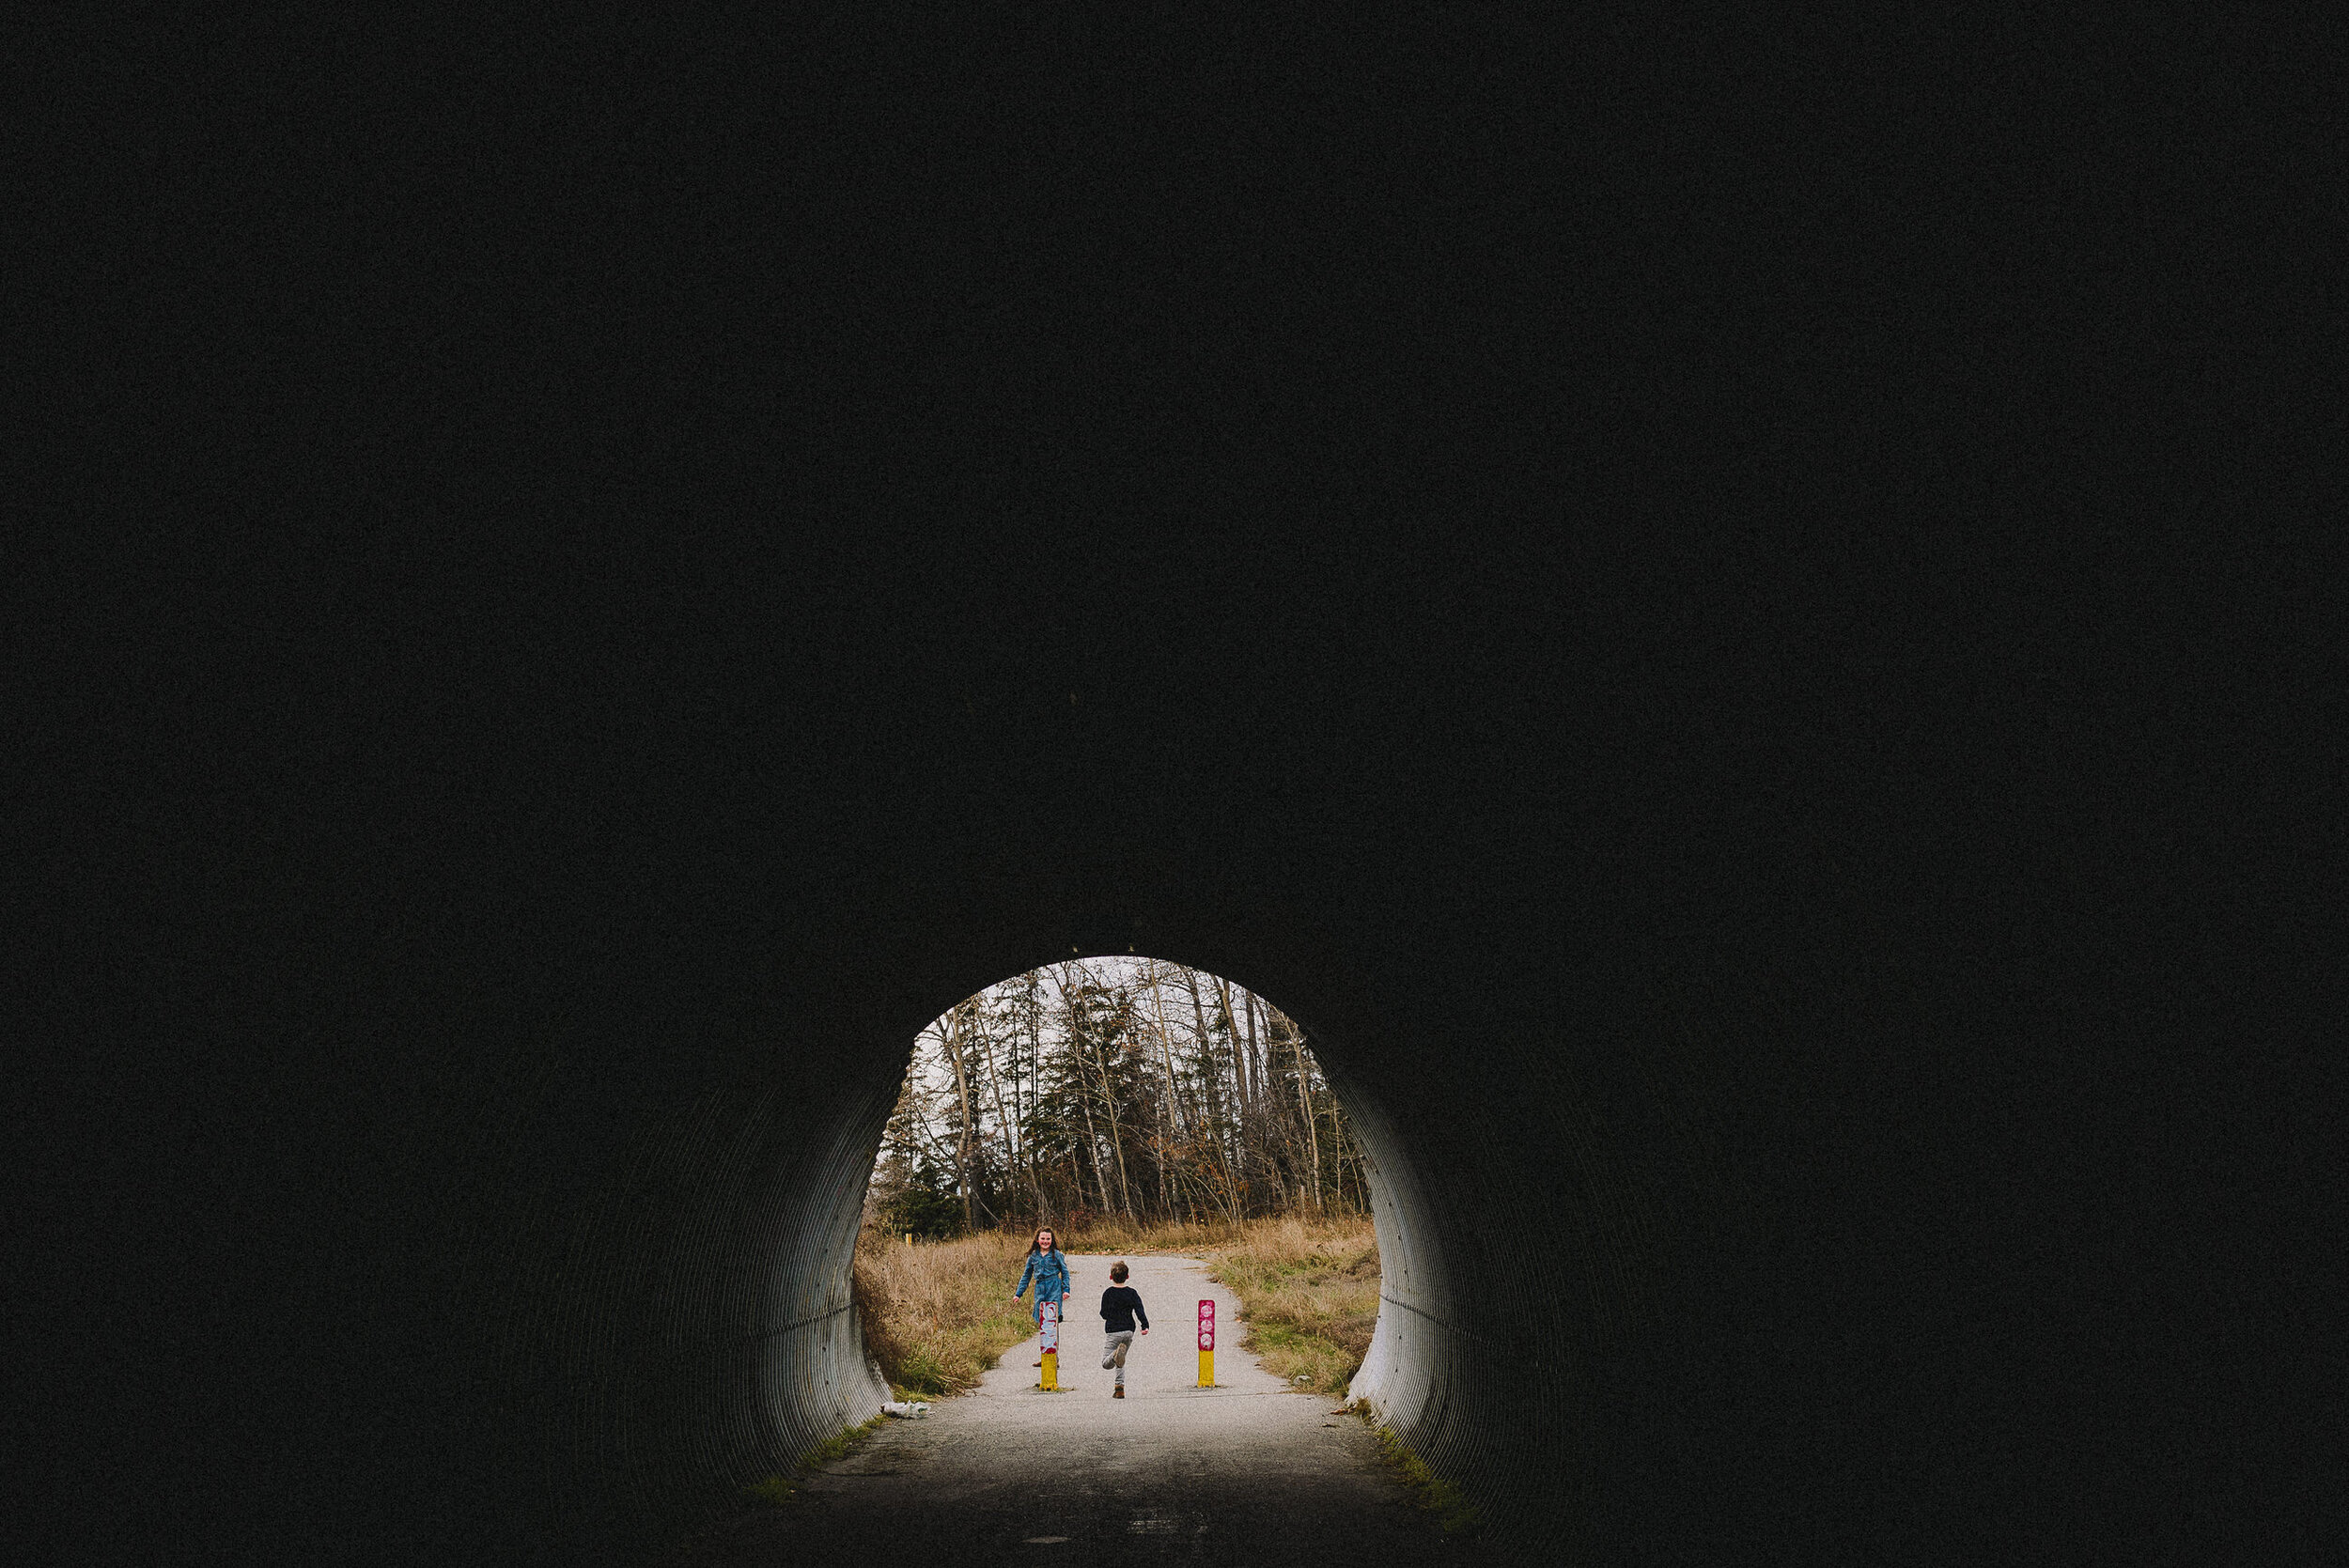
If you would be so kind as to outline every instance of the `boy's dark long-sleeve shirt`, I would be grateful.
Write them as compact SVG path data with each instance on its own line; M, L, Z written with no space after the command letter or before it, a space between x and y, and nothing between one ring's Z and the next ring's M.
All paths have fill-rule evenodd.
M1145 1330L1150 1327L1138 1292L1128 1286L1114 1285L1104 1291L1100 1312L1105 1323L1105 1331L1111 1333L1134 1330L1138 1319L1141 1327Z

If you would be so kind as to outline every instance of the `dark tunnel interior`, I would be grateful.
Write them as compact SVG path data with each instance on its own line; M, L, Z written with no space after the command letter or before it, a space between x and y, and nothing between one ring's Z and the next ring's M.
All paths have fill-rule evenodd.
M1591 1463L1589 1436L1557 1416L1594 1400L1585 1366L1596 1331L1629 1309L1621 1289L1663 1265L1639 1233L1688 1196L1642 1194L1614 1169L1588 1102L1558 1119L1562 1062L1502 1108L1475 1106L1473 1071L1451 1068L1468 1093L1448 1105L1431 1033L1474 1015L1442 980L1408 1009L1368 972L1299 939L1290 916L1193 935L1172 910L1149 906L1088 924L1046 919L1027 944L970 942L967 932L1016 929L1007 920L942 923L906 945L903 966L861 970L853 1009L792 985L791 1035L773 1043L746 1037L702 1076L629 1082L633 1103L600 1107L595 1119L614 1131L590 1186L569 1172L551 1183L569 1221L539 1235L509 1215L477 1265L499 1273L506 1321L459 1325L521 1436L558 1433L531 1518L566 1517L574 1528L535 1539L539 1550L642 1550L732 1504L743 1484L871 1411L887 1394L867 1363L848 1296L848 1268L871 1162L913 1032L955 999L1057 955L1128 950L1108 937L1148 932L1155 949L1215 954L1226 971L1294 997L1368 1156L1385 1275L1378 1337L1354 1389L1434 1466L1463 1478L1499 1539L1538 1549L1562 1542L1560 1479ZM1494 1300L1535 1299L1549 1321L1579 1325L1529 1351L1513 1339ZM509 1124L491 1132L536 1162L570 1142L561 1131ZM1572 1182L1575 1233L1525 1246L1563 1183ZM516 1499L502 1488L479 1506L510 1523ZM811 977L837 998L838 975Z
M604 1545L647 1537L734 1503L743 1483L871 1413L890 1394L866 1358L848 1290L848 1269L875 1149L904 1068L905 1017L936 1016L935 993L907 990L900 1010L878 1008L828 1073L802 1080L795 1055L782 1055L768 1084L677 1095L665 1126L632 1156L596 1230L601 1255L574 1261L599 1300L562 1300L559 1310L603 1318L604 1333L571 1347L552 1389L565 1405L539 1416L579 1435L573 1486L613 1499ZM1535 1395L1520 1379L1546 1358L1508 1352L1500 1393L1472 1366L1494 1353L1501 1336L1477 1327L1449 1284L1454 1270L1474 1266L1475 1241L1443 1234L1463 1221L1461 1206L1433 1204L1420 1168L1452 1169L1466 1130L1397 1118L1376 1093L1377 1035L1361 1048L1374 1076L1350 1074L1343 1052L1324 1068L1348 1106L1371 1169L1374 1217L1385 1263L1379 1334L1351 1392L1436 1463L1466 1474L1491 1463L1472 1438L1480 1421L1508 1428L1507 1402ZM1502 1533L1547 1534L1509 1507L1564 1458L1536 1446L1477 1495ZM1419 1074L1407 1065L1388 1094L1413 1101ZM507 1364L506 1374L546 1384L552 1369ZM957 996L984 987L959 979L946 988ZM517 1303L533 1318L557 1303ZM1029 966L1055 955L1039 944Z
M578 1403L556 1418L592 1443L578 1486L627 1499L608 1524L614 1541L732 1504L743 1482L870 1414L891 1393L867 1361L848 1289L848 1270L876 1147L903 1070L904 1033L873 1032L835 1070L802 1084L785 1056L775 1083L715 1095L683 1096L676 1124L633 1160L587 1279L621 1281L634 1269L640 1294L589 1309L621 1317L608 1346L580 1349L562 1380ZM1369 1166L1372 1211L1384 1264L1378 1333L1349 1393L1446 1472L1486 1478L1470 1489L1501 1537L1541 1543L1556 1532L1526 1508L1566 1463L1509 1414L1510 1402L1541 1396L1548 1355L1508 1346L1506 1329L1484 1326L1455 1281L1491 1243L1483 1226L1469 1229L1470 1206L1431 1194L1425 1171L1455 1171L1466 1141L1490 1134L1395 1114L1371 1084L1407 1104L1423 1096L1423 1050L1379 1075L1378 1034L1361 1045L1366 1073L1349 1072L1343 1048L1323 1066L1348 1109ZM1500 1468L1475 1436L1479 1425L1512 1433L1517 1457ZM616 1397L621 1407L657 1415L654 1428L604 1426ZM660 1357L630 1357L620 1336L660 1343ZM939 1005L909 994L910 1016L935 1017ZM1532 1211L1516 1207L1496 1218L1522 1225ZM876 1011L875 1026L907 1015Z
M1332 622L1296 629L1242 680L1193 662L1167 689L1066 665L838 664L836 627L778 613L762 634L771 679L740 677L729 644L604 655L588 675L516 654L466 679L358 680L333 663L236 663L186 702L306 716L230 787L182 765L181 728L137 727L36 832L78 856L64 901L15 954L26 1035L51 1041L18 1141L44 1174L23 1190L44 1253L20 1275L54 1384L32 1405L57 1525L86 1560L270 1561L645 1562L878 1398L847 1294L858 1201L912 1036L948 1005L996 980L1066 955L1146 953L1231 977L1300 1020L1374 1161L1388 1298L1362 1383L1396 1431L1486 1519L1480 1552L1532 1560L1931 1560L2032 1546L2071 1560L2149 1560L2181 1544L2241 1544L2310 1496L2320 1447L2295 1441L2257 1323L2261 1260L2315 1257L2324 1097L2278 1095L2279 1063L2321 1014L2263 1011L2279 953L2250 946L2254 840L2178 838L1935 702L1949 665L1894 679L1871 705L1796 698L1769 662L1653 673L1677 622L1626 613L1617 671L1577 687L1380 666ZM2146 844L2204 858L2207 896L2171 897ZM1688 736L1761 714L1730 757ZM1243 702L1252 746L1216 751Z
M2276 256L2230 160L2287 156L2274 124L2202 142L2174 116L2248 89L2146 69L2167 142L2123 156L2118 96L2137 56L2089 39L2079 70L1987 28L2000 103L1965 102L1950 33L1579 20L1564 46L1485 11L1431 10L1424 37L1310 26L1261 7L1233 29L1144 10L1097 70L1056 14L1007 11L1003 70L951 37L770 8L753 24L619 8L581 29L299 20L153 33L121 58L60 21L24 71L102 179L86 193L26 137L28 364L67 377L11 454L69 468L70 548L12 552L0 629L0 1043L8 1052L6 1458L40 1500L0 1522L0 1559L67 1563L645 1565L879 1398L848 1294L857 1203L915 1032L980 986L1067 955L1147 954L1235 979L1301 1021L1373 1163L1387 1296L1361 1391L1485 1521L1474 1554L1538 1564L2339 1563L2344 1370L2341 887L2348 721L2337 586L2286 523L2328 514L2319 470L2285 448L2340 405L2295 390L2325 335L2293 318L2274 373L2227 359L2293 291L2233 270L2219 235ZM2170 169L2230 193L2207 232L2164 234Z
M118 1219L126 1315L94 1320L123 1349L53 1418L118 1455L169 1442L168 1479L100 1511L100 1546L171 1540L183 1560L646 1561L884 1396L863 1354L847 1281L863 1185L914 1032L958 997L1057 955L1147 951L1236 978L1302 1021L1371 1157L1387 1299L1360 1391L1486 1520L1480 1549L1505 1560L1930 1558L1949 1539L2143 1544L2177 1528L2139 1488L2152 1472L2223 1516L2231 1472L2191 1445L2152 1458L2098 1446L2096 1421L2129 1416L2152 1342L2097 1332L2076 1271L2117 1279L2179 1199L2100 1160L2183 1126L2147 1094L2162 1063L2138 1056L2136 1098L2113 1093L2125 1045L2050 977L1997 957L2009 905L1995 886L1906 899L1841 869L1699 881L1670 841L1575 865L1478 823L1297 815L1291 779L1268 774L1234 822L1196 817L1150 855L1084 790L966 798L802 786L796 821L824 814L824 833L786 838L706 792L681 834L609 834L581 777L545 774L516 795L562 813L438 823L429 862L392 857L363 877L309 840L284 862L237 862L274 891L243 906L237 960L148 970L132 1002L206 1032L210 1051L156 1059L150 1096L117 1088L109 1150L172 1175L168 1197ZM683 799L708 783L674 772L631 780L627 798ZM388 808L365 814L387 843L406 825Z

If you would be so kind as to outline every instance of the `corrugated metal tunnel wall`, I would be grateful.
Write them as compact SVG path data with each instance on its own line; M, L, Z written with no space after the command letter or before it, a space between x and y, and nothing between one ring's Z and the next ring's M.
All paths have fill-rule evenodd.
M2260 273L2293 254L2230 196L2200 225L2171 198L2283 142L2191 135L2171 109L2241 101L2234 76L2049 65L1993 28L1981 71L1950 30L1580 23L1566 42L1456 7L1397 31L1251 7L1237 31L1141 7L1123 40L1012 8L1008 42L767 9L757 26L622 7L578 28L260 23L113 49L60 23L25 57L63 132L26 139L33 374L18 453L62 496L56 535L9 558L0 867L12 1233L8 1471L48 1490L0 1528L61 1532L71 1564L615 1561L692 1522L868 1398L840 1289L849 1192L912 1031L970 990L1070 951L1147 952L1232 976L1303 1020L1379 1161L1392 1286L1367 1382L1410 1438L1529 1553L1595 1562L2339 1561L2340 1426L2341 1001L2341 615L2295 521L2330 513L2296 442L2339 403L2296 390L2323 334ZM2088 86L2145 82L2152 116Z
M180 1561L636 1562L700 1526L879 1400L848 1301L848 1264L868 1165L915 1031L960 996L1058 955L1140 951L1231 976L1299 1018L1363 1136L1385 1261L1384 1305L1360 1390L1485 1513L1493 1554L1616 1562L1930 1553L1954 1530L2066 1543L2161 1540L2163 1518L2128 1510L2137 1463L2074 1440L2085 1409L2125 1409L2144 1342L2095 1334L2067 1270L2112 1267L2176 1196L2080 1162L2097 1149L2158 1146L2162 1101L2101 1095L2116 1036L2029 969L1990 965L1944 939L1998 941L1998 905L1866 903L1796 877L1681 900L1605 864L1561 881L1463 835L1299 837L1241 857L1186 852L1221 830L1173 834L1154 857L1082 803L976 807L841 790L832 837L780 839L721 802L677 832L623 842L478 821L419 837L439 859L320 878L332 857L257 861L228 962L154 970L113 1004L178 1019L200 1041L101 1101L112 1120L84 1148L137 1159L145 1203L72 1231L77 1246L124 1239L116 1275L31 1271L37 1290L107 1277L119 1294L59 1296L42 1322L104 1341L57 1425L88 1430L111 1467L167 1455L169 1486L110 1494L81 1560L134 1559L160 1539ZM2155 1465L2214 1509L2230 1494L2191 1448ZM549 784L568 820L597 821L576 784ZM2081 1144L2091 1112L2132 1132ZM86 1015L130 1032L141 1014Z
M1260 770L1154 795L1121 758L1153 714L1097 719L1062 695L1002 735L958 716L934 727L994 769L943 783L888 745L832 741L818 769L781 744L734 776L713 769L749 722L616 749L591 703L571 744L509 762L458 813L428 777L274 796L272 816L187 849L163 812L85 885L150 917L135 954L42 1025L86 1040L86 1121L32 1125L91 1173L26 1188L38 1213L68 1213L57 1265L27 1268L28 1321L81 1345L43 1430L84 1435L98 1457L55 1471L76 1560L278 1561L631 1563L692 1529L877 1401L845 1288L862 1185L914 1032L962 995L1069 953L1145 953L1231 976L1304 1023L1374 1161L1387 1296L1361 1389L1489 1521L1486 1550L1546 1561L1918 1560L1958 1540L2040 1543L2055 1555L2156 1547L2183 1529L2167 1498L2192 1497L2206 1534L2252 1518L2232 1453L2261 1452L2260 1477L2287 1477L2314 1452L2228 1421L2221 1378L2178 1408L2175 1444L2144 1452L2092 1435L2157 1429L2137 1393L2181 1342L2250 1375L2220 1253L2179 1250L2198 1188L2167 1179L2160 1151L2213 1147L2229 1068L2195 1043L2257 1037L2225 1024L2236 994L2151 965L2108 900L2102 935L2057 949L2040 884L1950 851L1921 889L1905 818L1859 833L1760 819L1741 791L1681 791L1667 832L1629 804L1566 832L1539 793L1364 794L1346 733L1297 724ZM2094 885L2086 835L2041 846L2049 873Z
M742 1485L788 1467L805 1448L874 1413L887 1392L867 1366L848 1294L848 1266L871 1161L903 1067L910 1029L875 1035L870 1018L832 1071L806 1073L802 1053L779 1048L770 1078L697 1093L680 1081L654 1106L607 1106L614 1120L647 1117L618 1138L601 1175L573 1186L542 1228L506 1229L462 1265L471 1297L482 1274L504 1278L497 1310L456 1329L482 1336L498 1391L487 1407L521 1417L517 1427L487 1436L538 1445L539 1500L526 1505L502 1488L491 1504L503 1528L530 1517L532 1535L509 1549L621 1560L738 1505ZM1322 1058L1353 1115L1370 1164L1374 1211L1385 1263L1378 1336L1354 1390L1480 1506L1496 1548L1554 1549L1581 1533L1555 1514L1572 1439L1591 1420L1589 1395L1565 1372L1570 1357L1594 1353L1586 1313L1579 1337L1556 1332L1565 1300L1607 1293L1592 1267L1623 1268L1619 1244L1597 1231L1550 1232L1533 1200L1556 1168L1543 1149L1510 1146L1555 1128L1544 1107L1515 1101L1512 1132L1471 1106L1450 1105L1427 1078L1440 1048L1392 1049L1315 1032ZM1514 1334L1505 1301L1541 1300L1542 1334ZM487 1137L543 1137L493 1124ZM506 1159L544 1157L521 1146ZM1377 1012L1352 1007L1375 1030Z
M480 1488L459 1537L473 1532L527 1559L630 1560L738 1506L743 1485L787 1467L806 1447L873 1413L886 1393L865 1363L847 1283L865 1182L913 1032L942 1001L1004 975L980 968L935 991L921 983L958 943L943 932L886 998L896 1009L833 1017L827 1044L778 1043L766 1071L697 1087L690 1073L648 1084L637 1074L509 1085L464 1136L473 1158L493 1157L512 1172L569 1154L562 1178L523 1183L506 1196L526 1200L477 1230L478 1246L438 1258L449 1293L476 1310L440 1322L442 1357L479 1358L489 1397L476 1409L446 1408L429 1423L524 1461ZM1479 1505L1495 1550L1544 1552L1588 1534L1553 1513L1591 1398L1567 1374L1569 1336L1512 1336L1505 1301L1537 1298L1554 1327L1561 1305L1608 1286L1560 1287L1591 1272L1581 1249L1621 1250L1597 1229L1566 1245L1510 1245L1543 1237L1542 1195L1558 1165L1541 1147L1512 1148L1558 1131L1548 1105L1515 1100L1509 1131L1471 1103L1476 1075L1454 1068L1457 1099L1427 1072L1445 1053L1421 1036L1400 1050L1385 1033L1400 1022L1347 989L1325 954L1299 966L1295 925L1265 927L1242 977L1282 977L1341 1021L1334 1034L1303 1015L1367 1153L1385 1276L1378 1336L1355 1391ZM589 1157L579 1121L600 1122L608 1138ZM820 1010L796 1020L805 1038L828 1032ZM1165 930L1163 910L1117 922ZM437 1494L448 1478L418 1476L417 1491ZM539 1118L509 1114L535 1098Z
M1742 1198L1719 1150L1728 1111L1696 1094L1723 1061L1659 1006L1660 973L1610 973L1595 936L1579 984L1519 994L1500 976L1562 975L1540 952L1492 942L1490 926L1379 898L1370 883L1335 884L1315 904L1221 877L1207 890L1171 864L1125 908L1060 879L966 887L934 920L882 920L847 897L728 936L705 925L603 957L552 971L584 995L490 982L458 1004L504 1047L469 1064L443 1056L450 1081L406 1083L420 1126L461 1101L473 1110L443 1141L431 1196L408 1209L415 1268L379 1278L428 1365L410 1417L431 1439L382 1453L410 1527L418 1551L490 1539L512 1560L626 1561L736 1506L740 1490L877 1406L848 1297L848 1265L868 1168L915 1031L967 992L1069 951L1170 953L1259 989L1305 1023L1369 1156L1385 1277L1377 1337L1356 1390L1480 1508L1489 1550L1540 1555L1641 1538L1640 1515L1688 1483L1652 1464L1713 1373L1746 1355L1691 1284L1739 1266ZM544 1009L534 1043L509 1022Z

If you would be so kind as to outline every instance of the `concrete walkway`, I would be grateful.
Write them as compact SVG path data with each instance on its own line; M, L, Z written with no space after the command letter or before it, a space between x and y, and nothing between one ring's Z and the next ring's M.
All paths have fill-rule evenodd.
M1193 1559L1222 1563L1455 1563L1474 1560L1474 1547L1444 1538L1382 1466L1369 1430L1328 1395L1293 1392L1239 1348L1238 1301L1190 1258L1128 1258L1154 1329L1129 1354L1125 1401L1111 1398L1112 1374L1101 1370L1097 1306L1112 1257L1072 1254L1074 1327L1065 1333L1058 1393L1037 1389L1035 1339L1008 1353L972 1395L937 1402L925 1421L893 1421L856 1453L809 1480L803 1498L731 1531L719 1560L741 1564L857 1560L900 1564L1102 1562ZM1219 1325L1216 1389L1196 1389L1196 1303L1214 1298Z

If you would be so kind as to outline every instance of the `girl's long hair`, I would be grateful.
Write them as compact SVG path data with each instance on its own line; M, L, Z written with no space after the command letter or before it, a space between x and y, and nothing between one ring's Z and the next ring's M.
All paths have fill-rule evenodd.
M1057 1250L1057 1233L1050 1227L1039 1227L1032 1240L1028 1250L1031 1255L1037 1253L1041 1249L1041 1237L1048 1233L1054 1234L1054 1250Z

